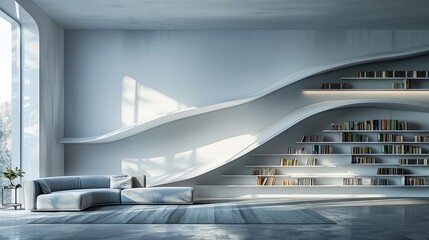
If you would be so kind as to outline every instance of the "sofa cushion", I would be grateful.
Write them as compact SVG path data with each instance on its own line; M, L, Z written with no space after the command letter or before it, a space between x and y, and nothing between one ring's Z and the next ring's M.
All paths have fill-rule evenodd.
M38 179L37 182L40 188L44 194L48 194L51 193L51 190L48 184L42 179Z
M120 189L100 188L95 188L93 189L82 189L59 191L53 192L50 194L42 194L37 197L37 210L40 211L79 211L89 207L97 205L116 204L120 204Z
M132 179L132 188L142 188L146 187L146 179L145 175L140 175L142 176L133 176Z
M124 204L193 204L193 187L153 187L151 188L139 188L125 189L121 191L121 203Z
M130 176L125 175L121 176L110 176L110 188L115 189L125 189L132 188L132 177Z

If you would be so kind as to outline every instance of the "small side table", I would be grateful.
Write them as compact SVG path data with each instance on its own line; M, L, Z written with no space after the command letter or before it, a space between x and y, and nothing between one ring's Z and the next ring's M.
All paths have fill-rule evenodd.
M14 207L16 211L17 207L19 207L21 210L22 208L22 203L18 203L17 200L17 193L19 188L21 188L23 187L19 184L15 185L17 186L2 186L1 192L2 190L2 206L6 207L6 208L10 207ZM11 203L5 203L4 200L4 195L6 190L14 191L15 195L15 199L14 203L10 202Z

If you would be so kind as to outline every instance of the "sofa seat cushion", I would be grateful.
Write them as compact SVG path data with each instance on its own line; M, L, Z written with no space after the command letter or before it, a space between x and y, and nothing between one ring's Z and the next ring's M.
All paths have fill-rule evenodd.
M193 198L193 187L153 187L151 188L139 188L125 189L121 191L121 203L124 204L192 204L194 199Z
M53 193L39 195L37 198L37 210L40 211L79 211L89 207L97 205L114 204L120 204L120 189L100 188L96 188L94 189L84 189L68 190L52 192Z

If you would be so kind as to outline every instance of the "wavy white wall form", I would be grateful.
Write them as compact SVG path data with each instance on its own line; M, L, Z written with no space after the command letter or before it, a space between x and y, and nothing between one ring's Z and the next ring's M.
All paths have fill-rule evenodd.
M417 54L429 49L429 31L423 30L286 30L284 31L152 31L66 31L66 49L65 136L64 143L99 143L119 140L172 121L212 111L246 103L308 76L337 68L382 58L386 59Z
M135 135L166 123L193 116L243 104L254 100L264 96L283 87L310 76L328 71L360 64L373 62L381 59L385 60L389 60L420 55L428 52L429 48L425 47L423 48L415 49L408 51L404 51L392 54L353 59L340 63L333 64L328 66L319 66L321 67L297 71L297 72L276 82L273 84L253 94L252 96L238 100L230 101L212 105L200 107L193 107L171 112L157 116L147 121L135 123L131 123L129 126L118 129L109 133L91 137L77 138L63 138L60 143L103 143L115 141Z
M101 144L72 144L66 145L66 175L85 174L144 174L148 176L148 185L161 185L196 177L234 160L255 148L301 120L325 110L348 106L363 104L392 103L404 106L416 106L422 109L429 101L426 93L404 94L393 93L351 94L324 95L301 93L300 88L319 86L321 81L332 81L340 76L348 76L360 68L329 72L292 83L300 78L286 78L276 87L281 87L278 91L261 93L264 97L239 105L190 117L183 113L185 118L162 125L125 138L118 141ZM387 59L392 59L396 54L406 56L421 54L413 48L410 52L404 51L400 53L382 54ZM320 71L326 71L315 66L314 69L306 68L307 74L312 75ZM350 60L334 64L329 67L353 64ZM428 57L423 55L419 62L426 63ZM416 64L413 62L404 68L408 69ZM382 57L370 56L376 60ZM291 84L284 87L280 84ZM297 75L305 76L304 72ZM422 48L424 53L427 49Z

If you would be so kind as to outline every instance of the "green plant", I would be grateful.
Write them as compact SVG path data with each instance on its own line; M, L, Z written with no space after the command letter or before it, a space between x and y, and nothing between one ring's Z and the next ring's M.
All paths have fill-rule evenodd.
M18 177L24 177L22 176L26 173L20 169L21 168L15 167L15 169L7 167L6 167L4 171L2 173L5 178L9 179L10 183L10 186L13 186L13 180L17 178Z

